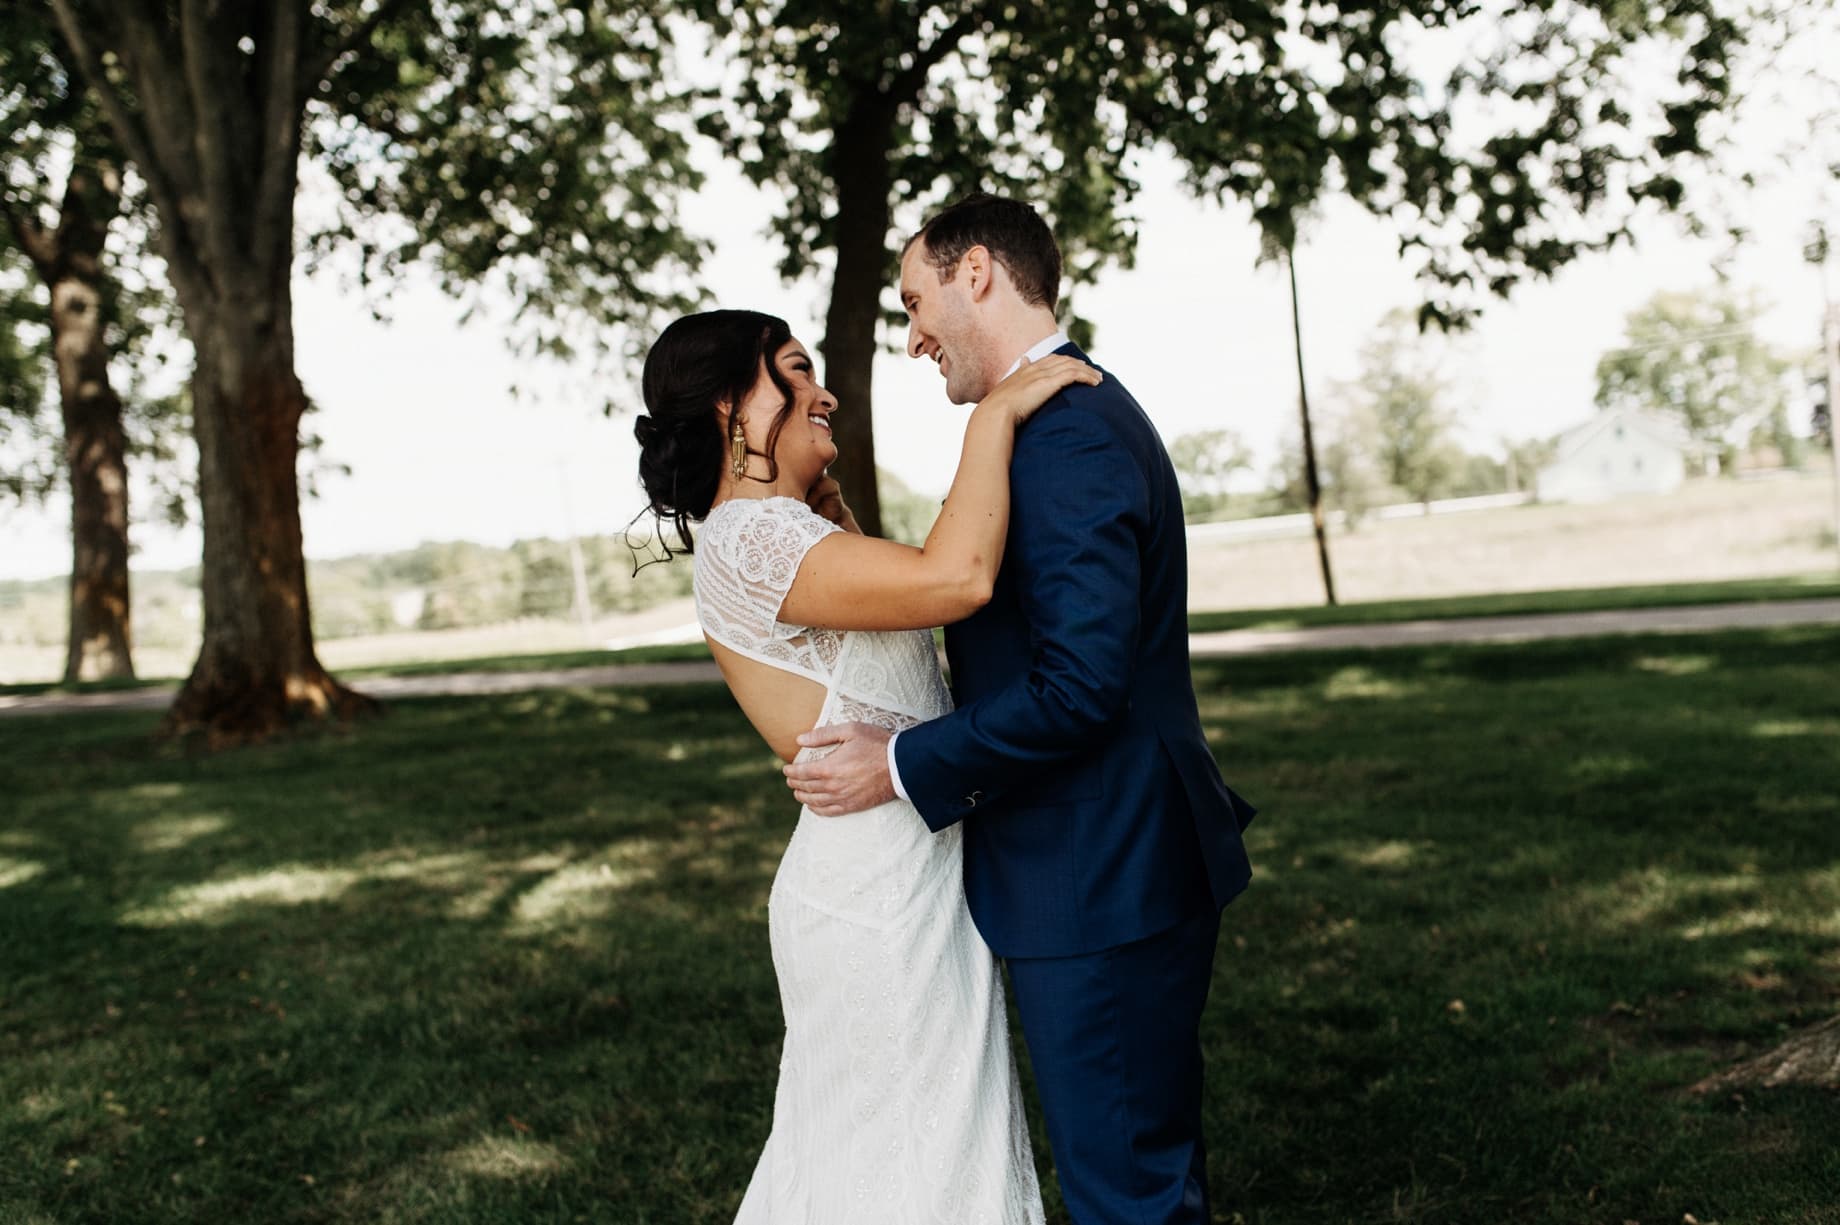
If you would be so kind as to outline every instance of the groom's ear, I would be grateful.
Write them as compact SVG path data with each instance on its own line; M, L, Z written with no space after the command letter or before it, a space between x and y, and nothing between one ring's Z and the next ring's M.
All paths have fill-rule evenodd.
M969 272L968 290L974 301L986 296L994 286L995 264L988 249L982 245L975 245L969 248L961 260L961 268Z

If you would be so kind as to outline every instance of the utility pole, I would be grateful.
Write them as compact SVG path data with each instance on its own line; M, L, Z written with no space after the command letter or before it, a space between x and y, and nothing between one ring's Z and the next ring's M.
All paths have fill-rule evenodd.
M583 554L573 520L572 502L569 491L566 459L558 459L559 485L563 503L574 591L573 605L586 640L592 640L594 616Z
M1830 452L1834 478L1834 531L1836 552L1840 554L1840 429L1836 425L1840 396L1840 308L1827 299L1824 293L1824 340Z
M1834 531L1836 552L1840 554L1840 309L1833 300L1827 266L1830 253L1830 242L1824 225L1817 220L1811 228L1809 241L1804 248L1805 259L1815 266L1821 281L1823 306L1822 333L1826 375L1826 398L1830 457L1834 478Z
M1827 350L1827 457L1834 461L1834 552L1840 555L1840 427L1836 427L1836 418L1840 418L1840 399L1840 306L1826 300L1828 294L1822 294L1823 306L1822 348ZM1828 280L1823 268L1822 281Z
M1294 264L1294 240L1283 248L1293 304L1293 330L1298 378L1306 488L1327 604L1333 606L1337 603L1328 547L1311 417L1308 404L1301 336L1300 309L1297 280Z

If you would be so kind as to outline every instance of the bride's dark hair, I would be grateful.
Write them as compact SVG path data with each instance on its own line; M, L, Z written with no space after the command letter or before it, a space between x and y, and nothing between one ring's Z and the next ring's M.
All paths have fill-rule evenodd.
M764 359L766 373L784 400L770 427L767 444L768 480L778 479L772 454L794 404L792 389L772 359L792 337L787 322L776 317L747 310L717 310L680 317L668 326L651 346L643 366L642 393L647 412L636 419L633 432L640 445L639 474L651 511L659 518L661 543L663 520L673 521L685 552L694 549L689 524L707 516L730 454L717 405L739 406L755 386Z

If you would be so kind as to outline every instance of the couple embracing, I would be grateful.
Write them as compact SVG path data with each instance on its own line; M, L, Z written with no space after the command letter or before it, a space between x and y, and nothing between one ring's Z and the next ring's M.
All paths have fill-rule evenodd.
M978 194L943 210L907 242L900 268L910 356L935 359L953 403L974 403L955 480L923 547L863 536L826 468L837 454L828 419L839 407L783 321L748 311L715 311L679 319L659 336L644 365L640 472L653 509L692 540L697 612L710 647L741 709L778 756L802 809L770 892L768 931L787 1026L770 1134L740 1207L736 1225L1028 1225L1043 1216L1007 1025L1001 957L1030 1055L1062 1196L1075 1225L1199 1225L1208 1221L1199 1032L1222 911L1251 875L1240 833L1254 810L1223 783L1201 728L1188 664L1185 536L1175 473L1152 425L1132 396L1059 333L1055 318L1062 261L1051 232L1026 204ZM929 631L943 623L953 682L947 692Z

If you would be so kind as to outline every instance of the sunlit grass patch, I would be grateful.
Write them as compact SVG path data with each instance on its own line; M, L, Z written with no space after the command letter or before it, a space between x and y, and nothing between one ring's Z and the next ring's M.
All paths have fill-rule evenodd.
M1725 913L1714 919L1687 925L1680 930L1681 938L1688 940L1696 940L1711 936L1738 935L1774 929L1781 917L1768 909L1756 908Z
M1611 752L1607 753L1588 753L1578 757L1565 766L1565 772L1574 779L1586 782L1612 780L1639 773L1648 768L1646 762L1632 754Z
M327 869L301 865L286 865L261 872L177 888L155 902L127 909L120 920L129 925L156 927L177 923L218 921L245 905L289 906L337 898L362 877L352 869Z
M1831 751L1840 751L1840 719L1804 719L1762 719L1751 725L1750 735L1760 738L1799 737L1823 737ZM1840 809L1840 797L1836 797L1836 806Z
M658 847L647 840L621 847L615 856L560 866L518 896L513 908L515 921L510 930L525 933L544 930L564 922L576 923L605 916L617 906L620 892L635 884L655 880L659 870L654 860Z
M45 871L45 865L41 862L0 855L0 890L27 882Z
M1367 699L1376 698L1397 700L1409 698L1422 691L1422 685L1412 683L1397 676L1384 676L1377 674L1373 668L1362 665L1350 665L1337 670L1322 686L1322 696L1331 701L1350 699Z
M1348 847L1342 853L1347 862L1354 866L1385 871L1403 870L1416 865L1424 867L1432 851L1432 844L1426 841L1409 841L1394 839L1373 843L1363 847Z
M1703 873L1664 867L1650 866L1622 873L1598 885L1579 891L1587 905L1601 913L1606 924L1627 926L1650 925L1686 910L1709 905L1725 909L1759 898L1767 882L1755 868L1739 873Z
M1588 915L1609 932L1621 929L1649 944L1659 940L1716 944L1721 964L1742 965L1773 964L1785 957L1800 963L1832 941L1840 941L1840 866L1830 864L1806 871L1764 872L1748 863L1737 872L1706 872L1654 867L1622 874L1614 880L1577 891L1578 915ZM1757 944L1758 939L1769 940L1768 948Z
M230 819L223 815L195 815L191 816L165 816L138 823L132 830L131 837L141 851L156 852L175 850L195 841L223 831L230 825Z
M1716 660L1708 656L1689 654L1672 654L1668 655L1644 655L1632 660L1632 666L1637 670L1661 675L1678 677L1698 675L1716 667Z
M24 1121L35 1123L41 1123L70 1108L67 1099L61 1095L43 1092L29 1091L22 1094L16 1101L15 1107Z
M464 1174L496 1179L516 1180L547 1177L561 1170L566 1163L562 1153L552 1145L523 1139L498 1136L487 1136L446 1154L442 1160L449 1168Z

